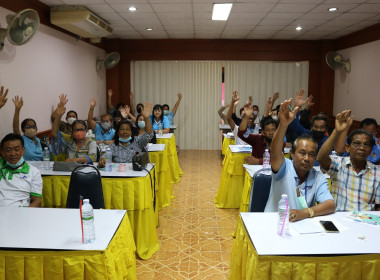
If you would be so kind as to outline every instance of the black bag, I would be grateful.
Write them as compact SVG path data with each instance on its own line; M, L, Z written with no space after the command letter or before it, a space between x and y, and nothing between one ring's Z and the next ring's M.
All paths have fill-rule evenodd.
M149 160L148 159L148 153L146 152L137 152L133 155L132 160L133 170L136 171L140 171L144 170L144 167L145 169Z
M60 171L71 172L77 167L82 165L81 163L73 162L67 162L55 161L53 165L53 171Z

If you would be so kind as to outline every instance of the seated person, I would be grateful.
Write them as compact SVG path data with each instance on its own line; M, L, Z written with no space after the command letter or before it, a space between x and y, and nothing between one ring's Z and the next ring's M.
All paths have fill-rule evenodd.
M134 135L135 135L135 141L136 139L136 138L141 136L145 134L146 132L146 125L144 117L141 113L137 115L135 123L135 127L136 127ZM150 143L156 144L157 142L156 138L156 134L153 130L153 137L150 141Z
M238 104L239 100L238 94L236 90L235 90L232 95L232 98L231 103L229 107L229 109L227 113L227 119L228 123L230 126L232 131L235 138L235 144L238 145L248 145L242 138L238 137L239 126L235 124L235 123L232 119L232 114L235 104ZM248 122L248 127L251 129L253 129L253 123L251 120L254 118L250 118L250 119ZM249 131L247 135L249 135L250 131Z
M313 168L314 162L317 155L317 143L308 135L304 135L297 138L291 150L292 160L286 159L282 151L283 141L287 127L295 117L299 107L294 108L294 112L290 111L289 106L291 106L292 99L281 103L279 114L280 122L272 141L271 148L271 156L272 180L270 194L265 208L265 212L278 212L278 203L281 198L282 194L287 194L288 198L290 211L289 220L293 222L311 217L329 214L335 212L335 206L334 201L328 189L328 182L322 173Z
M23 133L22 138L24 139L23 148L25 145L25 152L24 159L28 161L43 161L43 152L40 140L36 135L37 131L37 127L36 122L32 119L28 118L22 121L21 126L21 130L20 132L19 125L19 117L20 111L23 105L23 98L16 95L13 101L15 105L15 109L13 121L13 132L20 135L22 130Z
M68 111L66 115L66 122L62 121L60 121L59 128L59 130L67 134L71 134L72 132L72 123L79 118L76 112L72 110L70 111ZM57 107L61 106L65 106L68 101L67 97L65 94L61 94L59 97L60 101ZM54 121L54 116L56 115L55 110L52 114L51 118L52 124Z
M263 165L263 155L266 149L270 150L272 139L278 126L278 122L270 118L264 119L262 125L263 129L261 134L247 134L247 124L251 123L253 126L253 106L246 104L244 107L244 117L239 128L238 136L242 139L247 143L252 146L252 155L245 158L245 162L249 164L258 165Z
M141 152L146 146L152 138L153 136L152 126L149 120L149 116L152 105L151 103L146 103L142 112L143 117L146 124L146 132L135 139L132 132L133 130L132 124L128 121L121 121L118 126L115 135L114 143L111 144L110 147L112 154L112 161L119 163L128 163L132 162L133 155L137 152ZM105 158L106 157L102 156L99 161L98 167L105 167Z
M103 143L107 144L108 145L112 143L113 142L113 138L115 134L115 130L112 127L112 116L109 114L105 114L101 116L101 125L98 124L94 121L93 116L93 112L96 105L96 100L93 98L90 103L90 108L89 110L87 124L88 122L88 127L93 130L93 132L95 135L95 140L96 140L98 144Z
M23 156L25 152L23 137L18 134L11 133L4 137L1 142L1 151L2 157L0 157L0 207L10 206L21 207L40 207L42 200L42 192L43 184L40 172L37 168L29 164L24 160Z
M59 122L62 116L65 112L65 107L58 107L56 111L55 119L52 126L52 151L55 156L61 153L64 153L66 157L65 162L72 162L87 163L91 164L96 161L98 149L95 141L93 141L86 137L87 131L87 125L85 121L80 120L76 120L72 125L72 134L66 134L60 131L59 130Z
M164 116L162 108L162 106L158 104L156 104L153 108L152 114L149 118L153 128L153 130L157 133L155 134L159 133L159 128L161 123L162 132L165 133L169 133L170 131L170 124L168 119L167 116Z
M113 114L112 119L113 117L113 127L116 128L118 123L122 120L125 120L122 115L121 112L122 111L115 111Z
M173 112L169 112L169 105L165 104L161 107L163 107L164 116L167 116L169 120L170 125L173 125L173 120L178 108L182 98L182 94L180 93L178 93L178 99L172 111Z
M334 197L337 211L350 211L354 210L359 211L380 211L380 183L379 168L367 160L375 143L371 134L362 129L358 129L351 132L347 139L346 150L349 154L349 157L331 156L330 154L336 142L345 143L347 132L353 121L350 110L346 110L336 115L335 128L331 135L319 151L317 159L320 162L321 170L331 176L331 192Z
M376 120L372 118L367 118L363 120L362 120L360 124L360 128L364 129L372 135L375 141L375 144L372 149L371 153L367 158L367 160L374 164L380 164L380 145L377 136L377 128L378 126Z

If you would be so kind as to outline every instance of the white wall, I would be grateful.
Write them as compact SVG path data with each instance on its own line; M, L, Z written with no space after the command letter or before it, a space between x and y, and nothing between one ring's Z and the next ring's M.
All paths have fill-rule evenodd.
M16 95L22 95L24 102L20 115L20 122L26 118L33 118L37 123L39 131L51 129L50 116L52 111L59 101L58 96L62 93L67 94L69 101L66 106L66 110L76 110L80 119L87 119L88 110L91 98L96 98L98 103L94 115L96 116L106 111L106 84L105 69L97 74L95 66L97 57L104 58L103 50L46 26L41 24L38 31L27 44L20 46L11 45L6 37L4 49L0 53L0 84L9 89L7 104L0 111L0 139L12 130L12 122L14 111L14 105L11 99ZM15 13L0 7L0 28L6 28L7 24L5 18L7 14Z
M341 53L345 58L349 58L351 62L351 73L346 73L341 70L336 70L335 75L334 98L334 115L346 109L351 109L353 112L355 120L361 121L363 119L369 117L374 118L380 123L379 97L380 93L380 40L373 42L350 48L337 51Z

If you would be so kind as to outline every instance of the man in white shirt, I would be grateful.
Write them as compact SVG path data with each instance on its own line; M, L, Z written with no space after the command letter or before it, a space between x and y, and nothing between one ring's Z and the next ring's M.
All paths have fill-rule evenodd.
M19 207L40 207L42 200L42 184L43 186L41 175L38 169L25 161L23 157L25 151L23 138L19 134L10 133L3 138L1 142L1 151L2 157L0 157L0 207L14 206Z

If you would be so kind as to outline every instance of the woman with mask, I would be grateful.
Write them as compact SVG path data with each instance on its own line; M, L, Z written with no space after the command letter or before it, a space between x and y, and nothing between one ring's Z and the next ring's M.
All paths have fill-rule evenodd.
M23 98L16 95L14 99L12 99L15 105L15 111L13 121L13 132L20 135L22 130L23 134L22 136L24 140L25 152L24 159L28 161L43 161L43 152L40 140L36 136L37 131L37 127L36 122L32 119L28 118L22 121L21 126L21 130L20 132L19 125L19 117L20 111L23 105Z
M56 111L55 119L53 123L52 130L52 152L56 155L63 152L66 156L66 162L92 163L96 161L97 153L97 145L95 141L93 141L86 137L87 131L87 126L85 122L81 120L76 120L72 125L72 134L66 134L60 131L59 130L59 121L62 116L66 110L64 106L59 106Z
M87 123L89 128L92 129L95 135L95 140L96 140L98 144L103 143L107 145L113 143L113 139L115 134L115 130L112 127L112 116L108 114L105 114L101 116L101 123L100 125L95 122L93 118L93 112L96 105L96 99L92 98L90 104L90 108L89 110Z
M146 103L142 111L142 115L146 124L145 128L145 132L141 135L137 137L133 137L133 128L132 124L128 121L120 121L117 127L115 135L114 142L110 146L112 154L112 161L119 163L128 163L132 162L133 155L137 152L141 152L146 146L152 138L153 136L152 126L149 120L149 114L152 107L152 103ZM98 167L105 167L105 157L101 157L99 161Z
M149 118L152 125L153 129L155 132L155 133L159 133L160 126L161 124L162 132L165 133L169 133L170 131L170 124L168 119L165 115L164 117L162 106L160 104L156 104L153 108L152 114Z
M135 133L135 140L138 136L139 137L145 133L146 133L146 125L144 117L141 113L137 115L135 123L136 130ZM150 142L151 143L156 144L157 142L156 138L156 134L153 130L153 137Z
M67 134L71 134L72 132L72 123L79 118L76 112L72 110L71 110L67 112L66 117L66 122L62 121L60 121L59 128L59 130ZM67 96L68 95L62 94L59 97L60 102L58 104L57 108L60 106L65 106L68 101ZM53 123L55 118L53 117L56 115L55 110L52 114L51 118L51 122Z

